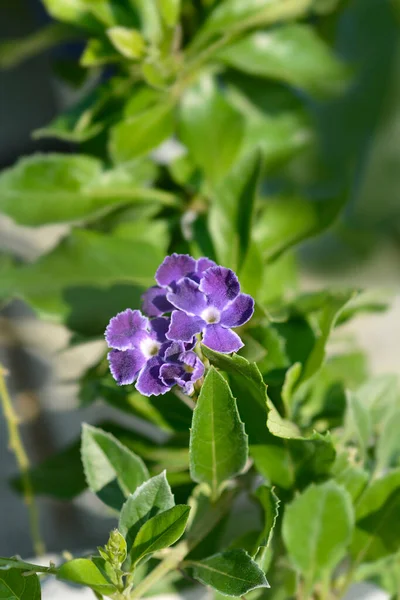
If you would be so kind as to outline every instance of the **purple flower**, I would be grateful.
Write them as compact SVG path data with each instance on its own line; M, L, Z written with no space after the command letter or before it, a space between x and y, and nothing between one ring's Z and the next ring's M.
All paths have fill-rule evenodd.
M194 390L194 383L204 375L204 365L194 351L187 351L185 343L179 342L170 342L163 345L160 351L159 355L149 360L139 375L136 387L140 393L147 396L164 394L171 389L174 385L178 385L184 390L186 394L192 394Z
M108 355L111 373L119 385L133 384L137 376L148 360L157 355L162 344L167 341L166 335L169 325L169 319L159 317L150 321L142 315L140 311L128 309L112 318L104 334L108 345L112 349Z
M176 282L186 276L190 279L199 283L204 272L216 263L205 257L196 260L188 255L174 253L170 256L167 256L156 272L155 278L158 285L147 290L143 296L143 310L149 316L159 316L172 311L174 308L167 298L167 293L176 288Z
M248 295L240 293L240 284L234 272L226 268L216 266L207 269L202 275L199 283L188 277L184 277L175 283L173 290L167 293L167 300L177 309L172 312L170 326L166 336L169 340L188 342L198 333L203 333L203 343L210 348L221 353L229 353L238 351L243 345L239 336L230 329L243 325L250 319L254 311L254 300Z
M195 344L193 339L187 343L170 341L165 337L170 324L170 319L159 317L149 320L142 315L140 311L128 309L112 318L106 330L106 340L111 350L108 355L111 373L119 385L132 384L137 378L136 387L139 392L146 396L163 394L170 390L174 385L178 385L188 394L193 393L193 384L204 375L204 365L192 350Z

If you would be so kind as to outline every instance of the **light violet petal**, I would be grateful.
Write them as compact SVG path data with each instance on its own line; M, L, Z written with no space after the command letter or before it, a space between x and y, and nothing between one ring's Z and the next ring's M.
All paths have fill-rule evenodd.
M150 328L155 338L158 342L163 343L167 341L166 334L169 328L170 322L169 318L162 317L158 317L150 320Z
M181 341L190 343L195 335L203 330L206 324L201 318L194 316L190 316L183 312L178 311L174 311L171 316L171 324L167 334L167 338L174 341Z
M167 290L156 286L150 288L144 293L142 297L143 305L143 311L150 317L156 317L172 311L173 309L172 305L168 301L166 297Z
M209 268L217 266L215 262L205 257L202 257L197 260L196 270L196 274L197 273L201 274Z
M148 319L144 317L139 310L135 310L127 309L111 319L105 333L105 338L109 347L120 350L132 349L143 337L143 333L148 325Z
M197 283L188 278L182 278L176 285L174 291L167 294L167 299L177 308L189 314L195 315L199 315L204 311L207 306L207 300L204 294L200 291Z
M155 276L156 282L162 287L170 286L174 282L196 271L196 263L195 259L188 255L174 253L170 256L166 257L158 269Z
M227 308L221 314L220 324L226 327L238 327L250 320L254 312L254 301L252 297L246 294L239 294Z
M203 344L211 349L221 353L228 354L238 351L244 345L239 336L234 332L229 329L225 329L219 325L208 325L203 338Z
M200 290L206 294L209 305L210 305L222 310L226 307L228 303L235 299L238 295L240 291L240 285L237 277L232 270L218 266L207 269L202 278L199 285Z
M127 385L133 383L138 373L145 363L146 360L142 353L138 350L128 350L124 351L112 350L108 354L108 358L112 375L119 385Z
M136 389L144 396L160 395L164 394L169 390L171 386L166 386L162 381L160 377L160 370L162 362L157 356L148 361L140 373L136 385Z

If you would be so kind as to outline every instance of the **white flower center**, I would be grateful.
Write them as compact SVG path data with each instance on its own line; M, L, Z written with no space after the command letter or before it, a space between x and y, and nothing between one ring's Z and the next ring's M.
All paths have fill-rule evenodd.
M140 348L144 356L148 359L156 355L157 355L160 345L157 341L154 340L149 337L142 341L140 345Z
M209 307L208 307L203 311L201 316L205 322L206 321L209 324L218 323L220 320L220 311L216 308L211 306Z

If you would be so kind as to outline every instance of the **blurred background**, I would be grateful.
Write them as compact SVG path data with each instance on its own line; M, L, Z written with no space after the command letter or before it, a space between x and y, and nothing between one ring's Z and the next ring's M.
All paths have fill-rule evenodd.
M310 290L330 282L390 290L393 296L392 308L384 315L357 317L345 334L354 335L366 352L373 373L400 372L400 298L397 294L400 277L400 2L396 0L348 0L324 23L324 34L339 56L354 69L354 81L346 91L332 99L307 103L306 108L316 126L320 142L318 157L306 148L290 166L291 178L308 188L309 193L328 197L346 192L347 201L342 216L329 231L300 246L297 255L300 267L297 277L301 289ZM23 434L32 463L37 463L78 437L81 422L112 418L121 421L121 414L109 407L97 404L85 408L79 407L77 379L104 353L103 342L95 340L69 348L71 333L61 324L37 322L32 310L21 301L15 301L0 310L0 360L12 374L8 381L18 412L23 418ZM32 140L31 132L46 125L58 114L75 103L86 89L75 85L79 74L72 68L84 46L70 43L15 65L4 65L0 70L0 169L11 166L21 157L37 151L73 151L73 143L50 140ZM48 548L53 552L94 547L105 539L112 522L86 508L87 499L84 494L71 506L48 499L39 499L43 532ZM31 547L26 510L21 500L6 482L16 471L13 455L8 452L6 427L0 416L0 513L8 516L0 523L0 555L29 554ZM16 225L7 217L0 216L0 250L11 251L22 260L31 261L56 244L65 232L64 225L51 225L33 230ZM2 0L0 8L0 42L27 36L51 21L39 0ZM280 176L278 172L266 184L273 190ZM139 423L132 419L132 427Z

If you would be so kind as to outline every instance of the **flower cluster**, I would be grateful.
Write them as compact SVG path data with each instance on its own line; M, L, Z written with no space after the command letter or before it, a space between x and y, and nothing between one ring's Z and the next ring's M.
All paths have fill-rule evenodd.
M177 384L189 395L194 392L194 384L204 373L204 365L194 350L196 344L202 333L202 343L213 350L223 353L237 352L243 345L241 338L231 329L241 326L250 319L254 311L254 302L251 296L241 293L238 278L232 270L219 266L207 258L195 259L187 255L174 254L165 258L155 274L156 286L152 287L143 295L143 310L147 317L138 310L128 309L112 318L105 332L107 344L111 349L108 355L111 373L119 385L131 384L136 381L136 389L145 396L164 394Z

